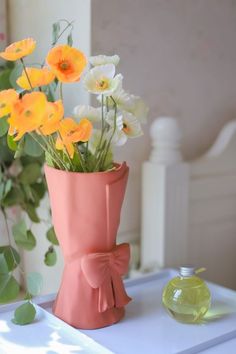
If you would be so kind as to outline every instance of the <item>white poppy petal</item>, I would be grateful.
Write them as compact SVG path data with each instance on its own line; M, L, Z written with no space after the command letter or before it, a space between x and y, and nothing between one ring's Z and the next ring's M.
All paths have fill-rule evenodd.
M90 64L94 66L97 66L107 64L114 64L115 66L118 65L119 61L120 61L120 57L117 55L110 56L102 55L99 55L95 56L91 56L89 59Z
M122 85L122 80L123 78L121 74L119 74L114 77L115 71L115 66L112 64L106 64L108 65L103 65L95 67L92 69L85 75L84 80L84 85L88 92L90 92L94 94L102 94L108 96L112 94L116 89Z
M147 117L149 109L142 99L138 96L130 95L129 105L127 106L127 110L132 113L135 117L137 117L140 122L142 123L146 123L147 121Z
M140 122L134 115L128 112L123 112L123 131L128 137L132 138L141 136L143 133Z
M115 112L114 110L110 110L107 114L106 116L106 120L108 124L112 127L114 127L115 123ZM116 119L116 129L120 131L123 129L123 118L122 114L118 113L120 114L117 114Z
M84 118L86 118L90 120L92 122L99 122L101 119L101 108L97 108L87 105L79 105L75 107L73 111L74 115L77 120L78 121Z

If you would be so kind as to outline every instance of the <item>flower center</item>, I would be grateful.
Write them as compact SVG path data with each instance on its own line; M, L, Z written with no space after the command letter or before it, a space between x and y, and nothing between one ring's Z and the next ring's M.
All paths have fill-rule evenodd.
M20 48L16 48L15 51L15 53L21 52L21 49Z
M68 62L69 61L65 61L65 60L59 63L59 68L63 71L65 71L69 69L70 65Z
M26 110L24 114L27 118L28 117L31 116L31 111L30 110Z
M96 82L96 86L98 90L104 90L108 88L109 87L109 83L108 79L104 78L102 78L102 79Z
M75 132L76 134L76 129L72 129L74 130L70 130L67 134L67 137L71 137Z
M130 127L125 123L123 123L123 129L122 130L126 133L128 134L130 131Z

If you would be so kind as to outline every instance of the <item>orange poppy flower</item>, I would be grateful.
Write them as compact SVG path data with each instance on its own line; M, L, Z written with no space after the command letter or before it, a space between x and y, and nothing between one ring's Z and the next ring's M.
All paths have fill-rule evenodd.
M6 48L4 52L0 52L0 57L1 57L6 60L11 61L15 61L24 57L30 54L34 51L36 44L36 43L32 38L29 38L13 43Z
M44 135L49 135L55 133L59 128L59 124L63 117L64 113L64 109L63 104L61 100L59 100L55 102L47 102L46 109L46 114L42 122L42 124L40 128L40 132Z
M25 95L15 103L13 105L11 115L8 121L10 126L9 133L12 136L13 132L17 134L14 140L19 140L25 134L33 131L39 128L44 118L45 114L46 107L47 101L45 94L41 92L33 92Z
M73 143L79 142L80 141L84 142L88 141L91 135L92 131L92 126L91 122L87 119L86 118L82 119L79 123L77 123L71 118L66 118L60 122L59 132L59 136L56 141L56 147L59 151L60 150L66 149L71 158L73 158L74 154L74 147Z
M11 112L12 105L18 100L18 93L13 89L7 89L9 90L4 90L0 92L0 118L1 118L10 114Z
M45 67L43 68L33 68L28 67L26 70L28 76L30 81L30 84L24 70L23 70L21 75L16 81L18 85L22 88L26 90L30 90L32 85L33 88L50 84L55 78L55 76L50 69ZM31 82L31 87L30 85Z
M51 49L48 54L46 60L51 69L58 79L59 81L64 82L72 82L79 81L82 73L87 63L87 59L83 53L75 48L71 47L67 45L60 45Z

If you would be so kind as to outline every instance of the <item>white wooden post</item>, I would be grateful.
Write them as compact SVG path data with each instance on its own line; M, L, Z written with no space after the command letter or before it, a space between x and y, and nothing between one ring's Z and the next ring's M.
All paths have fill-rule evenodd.
M142 185L142 215L141 238L141 270L146 271L152 271L161 267L178 266L185 263L187 256L187 221L188 199L189 169L187 164L183 162L180 150L181 136L181 132L177 123L176 119L168 117L160 117L155 120L152 125L150 131L152 142L152 149L149 160L143 164Z

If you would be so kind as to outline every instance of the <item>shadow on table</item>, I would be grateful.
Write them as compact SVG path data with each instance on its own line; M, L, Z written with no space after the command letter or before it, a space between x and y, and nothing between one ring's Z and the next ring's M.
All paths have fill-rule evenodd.
M229 316L234 313L236 313L236 308L233 308L232 305L231 305L222 301L214 301L212 304L211 308L208 311L201 323L206 323L216 321Z
M33 353L38 354L63 354L88 353L91 344L91 351L93 346L89 338L87 342L85 335L82 334L76 338L73 334L71 336L63 324L55 323L45 320L45 319L42 313L38 313L37 318L33 323L25 326L19 326L12 323L11 319L1 316L0 321L0 352L6 354L12 353L16 354L20 353L29 354Z

